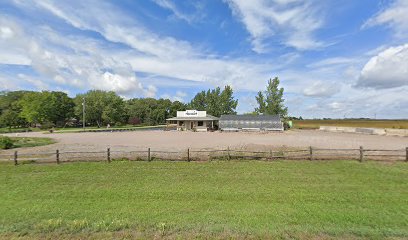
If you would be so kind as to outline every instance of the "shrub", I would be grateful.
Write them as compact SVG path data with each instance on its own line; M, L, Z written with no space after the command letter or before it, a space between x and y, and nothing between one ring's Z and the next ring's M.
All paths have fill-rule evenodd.
M45 122L41 124L40 129L43 130L48 130L52 129L55 125L53 123L49 122Z
M12 139L8 137L0 136L0 149L9 149L13 147L14 145L14 143Z
M141 123L140 119L136 117L130 117L128 121L129 124L134 125L140 125Z

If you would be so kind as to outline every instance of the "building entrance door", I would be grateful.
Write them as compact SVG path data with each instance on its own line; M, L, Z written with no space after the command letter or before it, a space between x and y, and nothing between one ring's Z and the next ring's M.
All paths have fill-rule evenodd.
M195 128L194 127L194 123L192 121L191 123L191 129Z

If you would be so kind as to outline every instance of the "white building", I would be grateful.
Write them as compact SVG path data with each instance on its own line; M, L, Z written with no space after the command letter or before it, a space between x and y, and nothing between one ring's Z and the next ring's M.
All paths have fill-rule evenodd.
M176 124L177 126L177 130L180 131L184 131L188 130L195 131L207 131L210 129L214 129L214 127L218 125L218 122L219 118L209 115L204 111L190 110L186 110L188 111L177 111L177 116L172 118L166 119L167 123L170 124Z

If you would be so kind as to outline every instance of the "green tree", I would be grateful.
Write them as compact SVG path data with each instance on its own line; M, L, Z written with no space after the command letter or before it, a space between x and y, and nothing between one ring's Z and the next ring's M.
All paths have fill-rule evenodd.
M32 124L41 123L39 124L50 123L62 126L68 120L73 117L74 111L74 102L66 93L62 92L52 92L44 91L42 92L30 92L24 95L20 101L21 111L21 116L27 121Z
M239 100L235 100L233 96L233 89L229 86L225 86L225 88L221 91L220 87L210 90L204 91L197 93L195 97L191 101L188 106L189 108L197 110L206 110L208 114L219 117L224 114L236 114L235 110Z
M15 91L11 92L1 92L0 95L0 126L3 127L17 127L26 126L27 122L20 116L21 110L21 106L19 102L23 96L27 93L29 92L26 91Z
M25 94L21 100L20 101L21 109L22 109L20 114L28 123L32 124L36 124L45 122L45 117L42 105L44 101L40 92L31 92L26 94Z
M83 115L82 113L83 109L83 101L85 98L85 118L86 122L91 124L100 127L104 124L121 124L127 122L128 117L125 110L125 104L124 100L113 91L91 90L84 94L80 94L76 96L74 100L75 104L75 113L78 118L82 121Z
M207 99L207 95L205 91L200 91L202 92L197 93L193 99L191 101L188 106L188 108L197 110L202 111L207 110L208 104Z
M129 99L131 100L126 101L126 110L130 119L139 119L142 123L150 125L164 124L166 119L171 117L176 116L176 112L179 111L186 110L186 105L178 101L172 102L168 99L139 98Z
M220 106L221 110L220 115L225 114L236 114L236 111L235 111L238 104L238 100L235 100L233 96L233 91L231 87L226 85L220 96L221 100L220 101L221 105Z
M175 101L173 102L172 103L170 109L169 117L173 117L177 115L177 111L183 111L187 110L187 105L179 101Z
M279 88L280 82L278 76L273 79L269 79L266 91L259 91L257 97L256 95L256 100L259 106L254 110L259 114L261 113L264 114L279 115L286 118L288 110L286 106L285 108L283 96L284 88Z
M0 121L2 125L8 127L10 130L12 127L19 126L19 113L10 109L6 109L8 110L3 111L1 115L0 116Z

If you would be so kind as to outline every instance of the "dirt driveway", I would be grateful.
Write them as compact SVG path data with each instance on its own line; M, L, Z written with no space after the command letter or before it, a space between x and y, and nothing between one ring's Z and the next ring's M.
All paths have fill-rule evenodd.
M145 149L149 147L158 150L168 150L180 151L188 148L197 149L203 149L208 148L217 149L229 147L233 148L252 149L259 149L283 147L294 148L301 148L311 146L321 148L357 148L362 145L364 148L381 149L405 149L408 145L408 138L404 137L369 135L346 133L337 133L325 132L317 130L291 130L283 133L273 132L275 133L234 132L230 133L214 132L201 133L197 132L155 131L118 132L84 133L59 133L54 134L28 133L18 134L17 136L38 137L50 137L56 139L58 143L46 146L37 147L33 148L19 149L20 153L42 151L40 152L54 151L58 149L61 151L104 151L108 147L116 151L127 150ZM8 136L16 136L14 133ZM13 151L2 151L8 153Z

